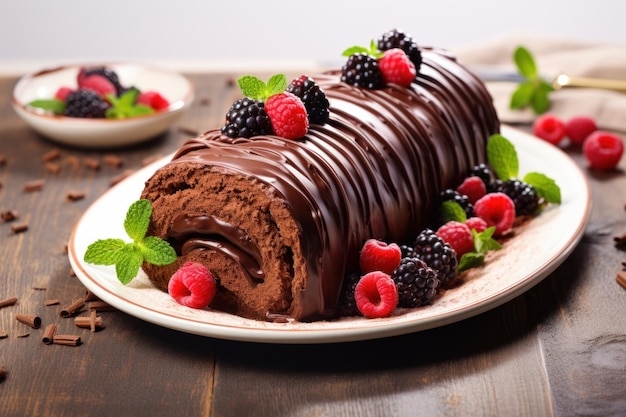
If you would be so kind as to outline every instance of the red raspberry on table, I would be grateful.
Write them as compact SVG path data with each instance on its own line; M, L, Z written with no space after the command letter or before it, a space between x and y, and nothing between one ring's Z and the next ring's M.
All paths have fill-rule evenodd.
M512 199L504 193L498 192L487 194L476 202L474 209L476 215L484 220L488 226L495 226L494 237L501 236L512 228L515 218L515 205Z
M385 51L383 57L378 59L378 67L382 74L384 83L394 83L406 87L410 86L416 75L416 70L414 65L411 61L406 53L401 48L393 48Z
M565 130L565 135L570 139L571 143L579 145L583 143L586 138L592 133L597 130L597 126L595 121L593 118L586 116L576 116L566 121L564 126Z
M360 253L359 264L362 274L375 271L381 271L390 274L397 268L400 263L402 255L400 247L394 243L388 244L385 242L375 239L370 239L365 242Z
M538 117L533 124L533 133L538 137L546 141L555 145L559 144L565 136L565 127L563 122L555 116L551 114L545 114Z
M264 106L266 112L270 119L273 130L276 135L289 139L298 139L304 136L308 129L308 121L307 112L304 104L298 97L291 93L283 92L269 97Z
M471 176L466 178L465 178L463 182L458 186L456 190L459 194L467 196L470 203L474 204L477 200L485 195L487 190L484 181L480 177L476 176Z
M465 222L465 224L471 229L469 230L473 229L477 231L475 232L481 233L485 231L488 227L488 226L485 220L479 217L469 217Z
M624 148L623 142L620 136L606 131L596 131L588 136L583 143L583 152L591 168L602 170L610 170L616 167L622 156Z
M355 299L358 310L367 318L377 318L389 316L396 309L398 302L398 293L396 285L390 275L380 271L375 271L366 274L360 279L355 288Z
M172 275L168 284L168 292L176 301L182 305L193 308L203 308L209 305L213 299L217 289L215 280L212 274L204 265L193 262L187 262Z
M137 104L143 104L152 108L157 111L163 110L169 107L170 104L169 101L158 92L154 91L146 91L141 93L140 93L137 99Z
M463 254L474 251L474 244L473 235L470 228L464 223L456 221L449 221L443 225L436 231L436 235L440 237L452 247L455 250L458 260Z
M90 89L96 92L104 98L107 94L111 94L115 96L117 91L114 85L106 78L100 75L95 74L90 76L80 77L78 82L79 88Z

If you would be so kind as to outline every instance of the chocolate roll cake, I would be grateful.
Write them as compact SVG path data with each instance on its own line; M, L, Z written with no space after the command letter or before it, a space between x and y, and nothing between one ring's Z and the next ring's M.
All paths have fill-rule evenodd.
M372 90L352 86L340 81L340 72L333 71L313 77L330 101L330 120L324 125L311 124L305 137L296 141L269 135L233 139L214 129L186 142L167 165L161 168L147 181L141 197L152 201L153 215L148 233L168 240L179 254L178 261L168 266L144 265L144 270L155 285L166 291L169 278L184 262L193 261L205 264L219 280L219 291L210 307L254 319L269 320L289 318L306 321L332 317L335 312L344 277L358 268L359 250L366 239L375 238L391 242L411 242L430 215L441 191L458 184L474 165L485 161L485 148L488 137L499 131L499 123L490 96L481 81L461 65L449 52L422 47L422 61L418 76L409 88L392 85Z

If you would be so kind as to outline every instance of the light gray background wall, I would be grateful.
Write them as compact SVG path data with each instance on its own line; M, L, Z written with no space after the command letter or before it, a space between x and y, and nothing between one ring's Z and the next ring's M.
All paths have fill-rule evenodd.
M341 61L340 55L345 46L368 43L369 39L393 27L403 28L421 44L450 48L486 40L503 33L528 32L626 44L626 0L527 0L516 2L501 0L415 0L409 1L327 0L309 1L255 0L206 1L198 0L113 0L105 1L71 0L0 0L0 71L19 71L28 67L77 61L110 60L134 60L168 64L181 67L218 67L239 64L244 65L283 61L294 63L332 63Z

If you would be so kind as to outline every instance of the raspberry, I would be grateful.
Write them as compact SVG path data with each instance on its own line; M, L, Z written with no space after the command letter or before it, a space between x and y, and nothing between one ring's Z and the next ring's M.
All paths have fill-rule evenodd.
M470 229L470 230L473 229L477 231L475 232L481 233L485 231L488 227L486 221L479 217L471 217L466 220L465 223Z
M565 135L570 138L571 143L578 145L582 144L587 137L592 133L597 130L597 126L595 121L593 118L586 116L576 116L566 121L564 126L565 130Z
M416 257L404 257L397 269L392 272L392 277L398 289L398 307L412 308L424 305L429 304L436 294L440 284L437 274L433 269L427 266L425 262Z
M221 133L231 138L242 137L249 138L256 135L272 134L272 128L270 120L265 110L263 102L254 100L249 98L244 98L236 101L230 108L226 115L226 123L221 129Z
M307 111L309 123L324 125L328 120L329 114L329 102L324 92L319 87L312 78L305 75L303 75L295 79L288 85L286 91L292 93L300 98L303 102Z
M398 303L398 293L396 285L390 276L384 272L376 271L365 274L359 281L355 288L355 299L358 310L367 318L377 318L389 316L395 309Z
M400 262L402 254L399 246L394 243L388 244L382 241L374 239L368 239L362 247L360 254L359 263L362 274L375 271L381 271L390 275Z
M72 88L68 87L59 87L54 96L54 98L62 101L66 101L67 97L73 90Z
M378 39L377 46L379 50L384 51L394 48L399 48L403 50L413 64L416 72L419 71L422 60L420 49L412 37L396 29L394 29L385 33Z
M154 91L148 91L140 93L137 99L137 103L146 105L152 108L157 111L163 110L169 107L170 104L169 101L158 92Z
M378 61L378 66L382 74L383 80L385 84L394 83L406 87L410 86L416 75L415 67L404 51L398 48L393 48L384 52L383 56Z
M91 118L105 118L106 111L109 107L108 103L96 92L88 89L79 89L68 94L66 98L66 106L63 114L70 117Z
M355 86L370 89L374 89L381 88L383 84L382 74L381 73L376 58L364 53L357 53L350 56L342 68L341 81Z
M463 254L474 251L474 242L471 230L465 223L454 221L448 221L437 230L436 234L449 244L456 253L458 260Z
M610 170L616 167L622 157L624 146L621 137L610 132L598 130L588 136L583 143L583 152L591 168L602 170Z
M112 84L113 84L116 90L116 95L119 96L124 93L125 89L120 83L119 78L116 72L110 68L99 66L98 67L84 68L79 72L79 86L81 74L86 77L96 74L104 77Z
M464 179L463 183L458 186L456 190L459 194L467 196L469 202L473 204L480 198L486 194L487 190L485 182L481 178L477 176L471 176Z
M287 139L298 139L304 136L308 129L308 121L307 112L304 104L298 97L291 93L283 92L272 96L265 102L265 110L270 119L273 130L275 134Z
M494 234L495 237L501 236L512 228L515 217L515 205L512 199L501 191L487 194L476 202L474 208L476 215L484 220L490 228L491 225L496 227Z
M457 273L458 261L455 252L452 247L430 229L425 229L417 236L414 246L414 255L425 262L431 268L437 272L437 276L440 281L442 286L446 286L453 281Z
M203 308L209 305L214 298L217 288L215 280L212 274L204 265L193 262L187 262L172 275L168 284L168 292L179 304L192 308Z
M533 131L536 136L554 145L558 145L565 136L565 129L564 124L560 119L553 115L549 114L545 114L538 117L533 124Z
M79 83L79 88L90 89L98 93L103 97L109 94L115 95L117 94L115 86L106 78L100 75L95 74L93 75L87 76L81 79Z

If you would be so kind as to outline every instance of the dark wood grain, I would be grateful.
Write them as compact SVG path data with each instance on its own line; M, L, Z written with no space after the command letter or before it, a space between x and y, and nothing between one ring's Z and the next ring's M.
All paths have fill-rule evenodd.
M580 152L568 151L588 175L594 196L592 216L583 240L563 265L533 289L500 307L462 322L418 333L372 341L322 345L276 345L224 341L180 333L144 322L117 311L100 312L107 327L95 333L74 326L72 318L60 318L59 308L84 295L85 289L71 273L64 247L75 223L90 205L110 187L111 180L126 169L138 169L146 158L173 152L188 137L221 123L226 109L238 94L231 74L191 74L196 91L195 103L179 124L164 135L143 145L111 151L84 151L55 144L32 132L12 111L10 100L15 78L0 79L0 153L7 161L0 168L0 211L15 210L20 217L13 222L0 223L0 299L17 296L17 304L0 309L0 330L9 334L0 341L0 366L8 370L0 385L0 415L5 416L407 416L626 416L626 291L614 281L626 254L613 246L613 236L626 232L626 180L622 171L600 174L587 172ZM57 323L60 333L80 335L82 344L76 347L43 344L41 340L46 324ZM122 167L102 165L97 171L84 164L85 158L101 159L110 152L122 157ZM41 158L52 149L60 150L59 173L48 173ZM42 318L42 327L35 330L15 320L16 313L36 314ZM45 182L41 191L24 192L23 185L39 178ZM18 221L28 222L28 230L15 235L10 225ZM69 192L84 192L86 197L72 202L65 198ZM47 299L59 299L60 305L45 306Z

